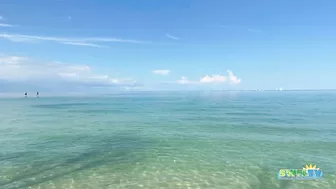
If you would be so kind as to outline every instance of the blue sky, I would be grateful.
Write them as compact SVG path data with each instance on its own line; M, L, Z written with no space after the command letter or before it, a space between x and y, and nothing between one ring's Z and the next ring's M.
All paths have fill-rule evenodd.
M151 0L137 1L125 0L121 1L37 0L24 1L18 0L1 0L0 5L0 88L0 92L27 90L85 90L96 91L131 90L239 89L336 89L336 10L336 1L330 0L317 1L313 0L256 0L252 1L246 0L225 1L221 0L182 0L159 1Z

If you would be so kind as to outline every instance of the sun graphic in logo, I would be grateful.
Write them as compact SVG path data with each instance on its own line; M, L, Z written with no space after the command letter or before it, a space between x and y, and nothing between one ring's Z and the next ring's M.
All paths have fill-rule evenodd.
M305 170L319 170L319 168L317 168L315 164L314 167L311 163L310 165L305 165L307 166L302 169Z

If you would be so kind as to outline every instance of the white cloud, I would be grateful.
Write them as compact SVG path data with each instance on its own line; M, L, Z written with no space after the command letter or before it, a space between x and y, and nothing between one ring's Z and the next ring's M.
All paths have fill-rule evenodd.
M193 81L188 79L188 77L184 76L182 76L178 81L177 79L177 83L180 84L188 84L190 85L201 84L197 81Z
M5 64L9 65L18 64L23 61L27 60L28 59L24 57L14 56L6 56L0 55L0 66L1 64L3 65L7 65Z
M179 38L170 34L166 34L166 38L167 37L174 40L179 40Z
M136 84L136 80L125 78L117 78L106 75L99 74L95 73L93 69L89 66L85 65L80 65L69 64L57 62L42 62L25 57L15 56L8 56L0 55L0 80L12 81L19 82L25 82L30 81L38 84L39 83L47 82L49 81L71 83L75 83L79 85L83 84L95 86L95 85L102 86L131 86Z
M226 76L218 75L213 75L211 76L208 75L204 76L204 77L200 79L200 83L222 83L227 81L227 77Z
M240 84L241 83L241 79L234 75L232 71L231 70L227 70L228 74L228 80L233 84Z
M227 70L228 76L220 75L219 74L213 75L211 76L207 75L200 79L200 83L223 83L230 82L232 84L238 84L242 81L236 76L235 76L231 70Z
M181 79L178 80L177 83L182 84L190 84L191 83L187 77L183 76L182 75Z
M170 72L170 70L153 70L152 73L159 75L168 75Z
M2 23L0 23L0 27L15 27L13 25Z
M208 84L225 83L237 84L241 83L241 79L234 75L232 71L228 70L227 69L228 76L216 74L212 75L206 75L203 77L198 81L191 81L186 77L185 76L181 77L181 79L177 81L177 83L182 84Z
M55 42L70 45L84 46L99 47L103 47L103 45L95 44L93 43L110 43L114 42L123 43L136 43L140 44L144 43L148 43L150 42L143 41L124 39L117 38L101 37L84 37L80 38L72 37L63 37L43 36L26 35L18 34L10 34L2 33L4 34L0 34L0 37L14 42L40 42L44 41Z

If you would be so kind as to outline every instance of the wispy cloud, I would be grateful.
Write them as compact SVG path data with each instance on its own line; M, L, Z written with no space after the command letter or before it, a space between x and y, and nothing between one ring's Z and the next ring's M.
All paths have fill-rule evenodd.
M68 45L81 46L95 47L100 48L107 48L107 46L105 46L89 43L75 42L62 42L60 43Z
M6 33L2 34L1 33L0 37L5 38L9 40L12 40L17 41L18 38L19 40L19 41L24 39L26 41L47 41L64 42L69 42L74 41L76 40L71 40L71 38L52 37L40 36L27 35L15 34L4 34Z
M104 37L88 37L84 38L71 38L67 40L73 41L77 41L92 42L111 42L128 43L139 43L137 44L152 43L148 41L131 40L129 39L114 38Z
M135 80L128 78L122 78L114 77L107 75L100 74L95 72L90 66L81 64L71 64L56 62L46 62L33 59L29 58L29 57L11 56L0 55L0 80L20 82L30 82L38 85L41 84L45 84L45 82L52 81L55 83L61 83L66 84L70 83L77 86L89 85L90 86L132 86L138 84Z
M167 33L166 36L167 37L174 40L179 40L179 38L170 34Z
M168 75L170 72L170 70L153 70L152 73L159 75Z
M178 84L184 84L182 85L189 84L197 84L197 82L189 80L187 77L183 76L178 80L177 81Z
M250 28L249 27L248 32L255 33L261 33L262 31L258 29L252 29Z
M4 23L0 23L0 27L15 27L15 25ZM5 21L5 18L3 16L0 16L0 21L3 21L1 22Z
M55 42L70 45L84 46L97 47L106 47L106 46L98 44L93 44L96 43L114 43L112 42L121 43L135 43L139 44L148 43L150 42L144 41L133 40L117 38L103 37L84 37L80 38L72 37L64 37L44 36L30 35L14 34L10 34L2 33L4 34L0 34L0 37L14 42L40 42L44 41Z
M2 23L0 23L0 27L14 27L14 25Z
M199 81L192 81L190 80L186 77L185 76L181 77L181 79L176 82L179 84L215 84L226 83L237 84L241 83L241 79L234 75L232 71L231 70L227 70L228 75L227 76L225 75L216 74L212 75L206 75L202 77L201 77Z
M25 35L17 34L4 34L1 36L6 35L8 39L13 38L24 38L34 40L48 41L63 42L111 42L130 43L146 43L145 41L131 40L116 38L109 38L95 37L77 38L58 37L44 36Z
M27 58L26 57L14 56L8 56L0 55L0 64L7 65L19 64L20 63L23 61L27 60Z
M3 38L9 40L13 42L37 42L35 41L34 40L34 39L27 38L25 37L15 36L15 37L11 35L5 34L0 34L0 38Z
M219 25L220 28L232 28L232 26L230 25Z
M239 26L231 25L219 25L220 28L230 29L234 30L238 30L242 31L244 30L251 33L262 33L262 30L255 28L248 28Z

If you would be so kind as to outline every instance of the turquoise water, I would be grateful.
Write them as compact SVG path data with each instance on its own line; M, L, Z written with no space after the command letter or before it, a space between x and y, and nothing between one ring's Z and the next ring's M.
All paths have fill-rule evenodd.
M82 189L89 188L143 188L148 189L169 188L173 189L182 188L263 189L315 189L336 189L336 92L180 92L170 93L138 93L93 97L58 97L24 98L1 98L0 103L0 189L29 188L40 188L44 189L61 188L67 189L74 188ZM277 171L282 168L301 168L311 162L324 170L325 179L316 181L277 181Z

